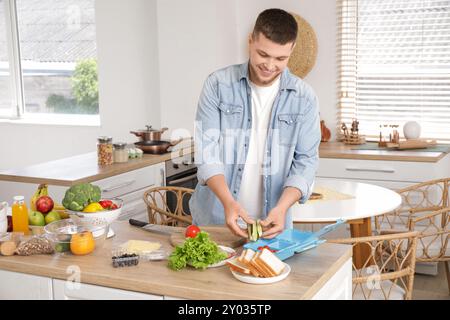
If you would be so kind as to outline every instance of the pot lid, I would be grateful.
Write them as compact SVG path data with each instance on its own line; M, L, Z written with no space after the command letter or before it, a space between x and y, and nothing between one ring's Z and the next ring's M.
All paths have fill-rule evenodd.
M157 129L153 129L151 125L145 125L146 129L142 129L137 131L140 132L162 132L167 130L168 128Z

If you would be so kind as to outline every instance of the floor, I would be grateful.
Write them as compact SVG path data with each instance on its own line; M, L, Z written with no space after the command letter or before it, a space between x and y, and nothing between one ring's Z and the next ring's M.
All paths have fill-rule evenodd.
M450 300L449 289L448 291L447 281L445 273L445 268L443 263L438 263L438 275L436 276L424 275L416 274L414 280L413 300Z

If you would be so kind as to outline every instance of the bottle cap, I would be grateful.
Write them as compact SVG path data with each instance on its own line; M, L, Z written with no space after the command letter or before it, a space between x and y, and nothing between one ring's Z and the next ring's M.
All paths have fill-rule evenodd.
M15 201L23 201L24 200L24 196L14 196L13 199Z

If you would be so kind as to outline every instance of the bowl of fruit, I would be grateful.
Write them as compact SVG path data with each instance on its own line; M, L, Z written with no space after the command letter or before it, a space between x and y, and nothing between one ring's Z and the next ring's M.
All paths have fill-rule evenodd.
M109 229L109 224L105 221L98 220L95 224L84 220L69 219L65 219L52 222L44 227L46 237L52 242L55 252L62 254L71 253L75 255L86 255L103 246L105 240Z
M98 221L106 221L109 225L116 220L117 220L121 213L123 205L123 200L116 198L109 199L105 198L101 198L101 189L97 186L87 183L84 183L75 185L66 190L65 196L62 203L69 213L69 216L74 219L82 219L94 224ZM108 237L114 236L114 233L110 227L109 230Z

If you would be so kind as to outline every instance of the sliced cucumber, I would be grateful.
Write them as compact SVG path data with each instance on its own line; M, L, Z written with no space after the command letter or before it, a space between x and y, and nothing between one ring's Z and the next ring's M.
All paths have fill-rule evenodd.
M262 236L263 230L262 232L262 227L260 223L260 220L257 220L257 231L258 239Z

